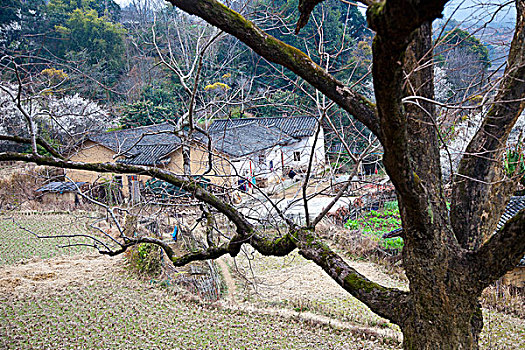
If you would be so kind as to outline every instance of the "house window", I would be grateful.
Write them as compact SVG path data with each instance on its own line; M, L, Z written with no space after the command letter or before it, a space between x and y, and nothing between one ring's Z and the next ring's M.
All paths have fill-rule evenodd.
M294 161L300 161L301 159L301 152L299 151L295 151L293 154Z
M258 159L259 165L261 165L265 164L266 158L267 157L263 154L259 154Z

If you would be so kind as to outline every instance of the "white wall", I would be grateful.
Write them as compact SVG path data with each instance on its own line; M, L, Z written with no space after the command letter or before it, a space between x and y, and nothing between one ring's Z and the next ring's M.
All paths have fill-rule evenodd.
M284 167L291 167L297 171L302 172L306 171L312 153L312 149L315 139L315 135L311 136L311 137L302 139L298 142L287 146L283 146L282 149L284 157ZM325 156L324 133L321 129L316 145L314 153L313 166L314 169L325 166ZM299 160L295 160L294 156L294 152L300 152Z
M232 175L264 177L279 176L287 176L281 172L284 163L285 169L293 168L297 172L306 172L315 138L315 135L308 138L304 138L291 144L284 146L278 146L240 158L232 160ZM314 171L325 166L324 132L321 129L315 148L313 166ZM299 152L299 160L295 160L294 155L295 152ZM273 162L273 168L269 167Z

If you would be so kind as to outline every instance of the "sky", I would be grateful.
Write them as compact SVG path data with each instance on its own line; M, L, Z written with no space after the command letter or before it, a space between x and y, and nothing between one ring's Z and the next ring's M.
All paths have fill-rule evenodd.
M507 0L452 0L447 5L445 9L445 17L449 17L453 14L454 19L461 21L465 21L465 20L473 22L480 21L485 21L491 17L492 13L502 4L510 2ZM513 2L510 1L511 5L505 7L499 11L499 14L496 19L497 22L508 22L511 26L515 20L515 8ZM132 0L115 0L121 7L128 5ZM365 8L360 7L361 12L364 14Z
M490 20L495 11L498 11L495 20L496 22L500 22L512 24L515 23L516 12L514 3L512 1L504 0L453 0L448 3L445 9L445 17L453 16L453 18L459 21L467 21L474 22L478 21L483 22ZM501 8L499 7L504 4L509 4Z

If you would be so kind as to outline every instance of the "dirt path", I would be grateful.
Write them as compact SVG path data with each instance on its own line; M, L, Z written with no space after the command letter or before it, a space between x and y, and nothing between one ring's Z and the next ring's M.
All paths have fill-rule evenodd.
M235 282L230 272L229 266L227 264L224 257L220 257L222 258L216 260L217 265L220 267L222 278L223 278L227 288L226 294L222 298L229 303L235 303L235 295L236 287Z
M222 276L227 287L227 291L220 303L222 307L236 311L240 311L262 315L268 315L303 321L316 325L324 325L338 329L343 329L373 335L380 337L386 337L396 339L401 342L402 338L401 333L393 329L367 326L362 326L351 322L347 322L312 312L299 310L297 311L287 308L262 306L261 304L256 302L242 301L244 296L242 292L238 290L235 278L233 277L228 265L233 266L233 259L226 257L222 257L216 261L221 270ZM316 280L320 277L309 266L306 271L300 272L301 276L304 273L313 275ZM273 288L273 290L280 296L285 293L289 293L289 290L281 290L279 286ZM373 275L373 269L368 265L368 275ZM326 284L322 286L326 289ZM305 289L309 286L303 286ZM364 262L362 265L367 266Z

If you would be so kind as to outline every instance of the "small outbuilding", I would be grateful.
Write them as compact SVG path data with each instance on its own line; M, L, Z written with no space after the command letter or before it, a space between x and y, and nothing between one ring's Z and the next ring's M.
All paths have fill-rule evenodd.
M81 201L81 196L78 194L79 190L86 186L87 182L63 182L58 181L54 182L51 182L43 186L36 190L39 199L44 203L55 203L59 201L68 203L73 204L79 204Z

